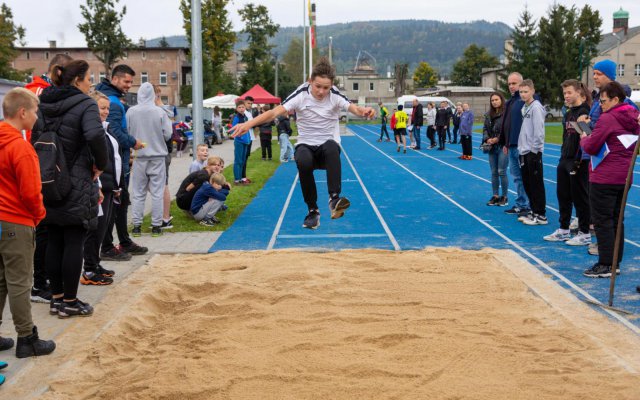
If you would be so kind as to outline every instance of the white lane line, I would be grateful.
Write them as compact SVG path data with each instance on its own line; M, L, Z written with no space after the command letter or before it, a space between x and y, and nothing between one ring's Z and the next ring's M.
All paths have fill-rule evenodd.
M488 183L491 183L491 181L487 179L470 172L463 169L420 151L414 151L414 152L428 158L443 164L449 167L457 170L463 173ZM624 242L636 247L640 248L640 243L638 243L629 239L625 238ZM559 210L547 204L546 208L559 213ZM484 161L488 163L488 161L474 156L473 160L477 160ZM517 192L509 188L509 192L517 196ZM448 149L447 150L457 154L461 154L454 150ZM632 207L640 209L640 207L627 204ZM364 129L370 132L368 128L362 128ZM360 138L364 141L366 139Z
M384 234L296 234L287 234L283 235L278 235L278 239L286 239L309 238L366 238L385 237L388 235Z
M296 175L290 189L289 193L285 202L278 220L271 237L268 245L266 250L272 250L275 244L279 232L282 225L283 220L289 205L295 188L299 178L299 174Z
M512 246L528 257L541 267L559 279L574 290L590 301L603 307L602 303L547 264L488 223L457 202L434 186L394 159L370 143L354 131L354 135L397 165L423 183L457 207L500 237ZM640 335L640 328L631 323L629 320L610 310L600 306L601 310L616 319L636 334Z
M369 193L361 178L350 159L345 149L341 146L343 152L345 157L352 169L363 190L373 209L391 242L394 248L394 250L399 251L401 249L397 241L380 212Z

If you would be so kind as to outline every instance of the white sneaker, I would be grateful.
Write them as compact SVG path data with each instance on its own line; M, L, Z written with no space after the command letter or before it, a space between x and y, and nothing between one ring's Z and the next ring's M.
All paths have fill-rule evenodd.
M520 222L524 222L524 221L529 219L533 219L533 214L534 213L530 212L528 214L518 217L517 221L518 220Z
M526 219L522 222L526 225L544 225L548 224L548 220L546 216L545 216L534 214L532 218Z
M566 244L572 246L586 246L591 244L591 235L590 233L586 233L578 232L575 236L570 239L566 241Z
M566 241L570 239L571 239L570 231L569 230L557 229L557 230L552 233L552 234L544 236L543 239L547 241L557 242L558 241Z
M571 221L569 229L572 231L577 231L579 228L579 222L578 218L573 218Z

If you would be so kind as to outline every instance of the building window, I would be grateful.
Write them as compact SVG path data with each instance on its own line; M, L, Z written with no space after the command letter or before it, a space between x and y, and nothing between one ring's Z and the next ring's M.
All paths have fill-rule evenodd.
M371 82L369 84L369 91L373 91L375 90L374 88L374 84L375 83Z
M640 76L640 64L635 64L634 75L636 76Z
M49 53L47 50L44 55L46 61L47 60L49 59Z
M619 64L618 67L618 75L619 77L623 77L624 76L625 68L625 64Z
M160 72L159 79L159 84L162 85L167 85L167 73L165 72Z
M355 91L359 91L359 83L357 82L353 82L352 85L352 90Z
M94 73L91 73L90 76L90 80L91 84L94 84L95 82L95 78Z
M26 59L29 60L30 60L31 56L30 52L26 52Z
M169 97L167 96L161 96L161 100L163 104L168 104L169 102Z
M389 92L393 92L395 89L395 83L393 82L389 82L389 88L388 90Z
M148 73L146 72L141 72L141 84L148 82Z
M99 79L101 82L104 78L105 80L106 74L104 72L100 72L99 75Z

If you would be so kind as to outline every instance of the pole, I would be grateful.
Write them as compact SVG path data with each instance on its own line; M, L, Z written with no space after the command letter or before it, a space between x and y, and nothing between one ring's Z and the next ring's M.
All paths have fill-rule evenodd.
M330 36L329 39L329 61L331 65L332 63L332 36Z
M303 71L303 77L302 82L306 82L307 78L306 67L306 23L307 19L306 10L306 1L302 0L303 4L303 41L302 39L303 45L303 53L302 57Z
M621 202L620 214L619 214L614 245L613 258L611 269L609 300L608 305L613 307L613 302L615 286L616 274L617 272L620 242L625 239L622 236L622 229L624 217L624 213L626 206L628 193L630 188L634 167L640 146L640 140L637 140L635 145L633 154L626 179L623 195Z
M278 75L279 69L278 54L279 53L275 52L275 88L274 92L275 97L278 97Z
M191 42L192 64L192 125L193 139L192 143L193 147L193 158L197 158L197 145L204 142L203 129L203 102L202 61L202 44L201 21L201 4L200 0L195 0L191 2L191 19L192 25L191 30L192 44Z
M310 24L309 29L309 41L308 45L309 49L308 55L309 63L309 76L311 75L311 71L313 67L313 57L312 38L312 28Z
M579 48L579 66L580 64L579 71L580 76L579 78L580 82L582 82L583 64L583 50L585 41L584 38L581 38Z

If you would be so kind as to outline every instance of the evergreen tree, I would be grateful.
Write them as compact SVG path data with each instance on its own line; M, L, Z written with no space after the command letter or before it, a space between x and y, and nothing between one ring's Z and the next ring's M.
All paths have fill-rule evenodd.
M577 21L577 36L578 46L581 46L580 42L583 41L582 46L582 60L578 59L578 72L577 77L580 78L582 74L580 67L584 70L588 65L590 60L596 57L598 53L597 47L601 40L601 33L602 19L600 16L599 11L592 9L589 5L585 5L581 11Z
M506 57L507 63L505 76L502 77L503 87L503 92L509 93L506 83L507 74L513 72L518 72L522 74L525 79L531 79L537 81L540 76L540 72L537 61L538 57L538 43L536 22L526 6L524 10L520 15L519 19L514 28L511 36L512 44L511 49L506 50Z
M414 72L413 77L414 87L419 88L427 88L432 87L436 85L438 81L438 76L437 72L433 69L429 63L422 61L424 62L420 62L418 66Z
M271 49L275 46L269 45L269 41L277 32L280 26L272 21L266 7L262 5L257 6L252 3L248 3L243 8L239 10L239 14L246 27L240 32L248 34L248 47L241 51L242 56L241 58L247 67L246 73L241 78L241 91L246 91L256 84L259 84L264 87L273 87L274 79L273 65L271 62Z
M25 29L21 25L16 26L13 21L13 16L11 10L4 2L0 8L0 78L22 81L30 74L31 70L25 71L19 71L14 69L11 64L19 52L15 49L16 42L24 46L23 42L25 33Z
M84 23L78 25L79 30L83 33L86 41L89 48L103 64L105 69L105 76L109 77L112 67L117 61L125 55L127 50L133 47L133 43L122 31L120 24L126 12L126 6L123 6L122 11L119 13L114 9L119 0L87 0L87 4L80 6L82 15L85 21Z
M489 53L485 47L480 47L475 44L472 44L464 50L463 57L454 64L453 71L451 78L454 84L464 86L479 86L481 82L481 74L482 68L492 68L499 65L499 60L494 56Z
M162 36L161 40L160 38L159 46L163 48L165 48L169 47L169 44L165 36Z

